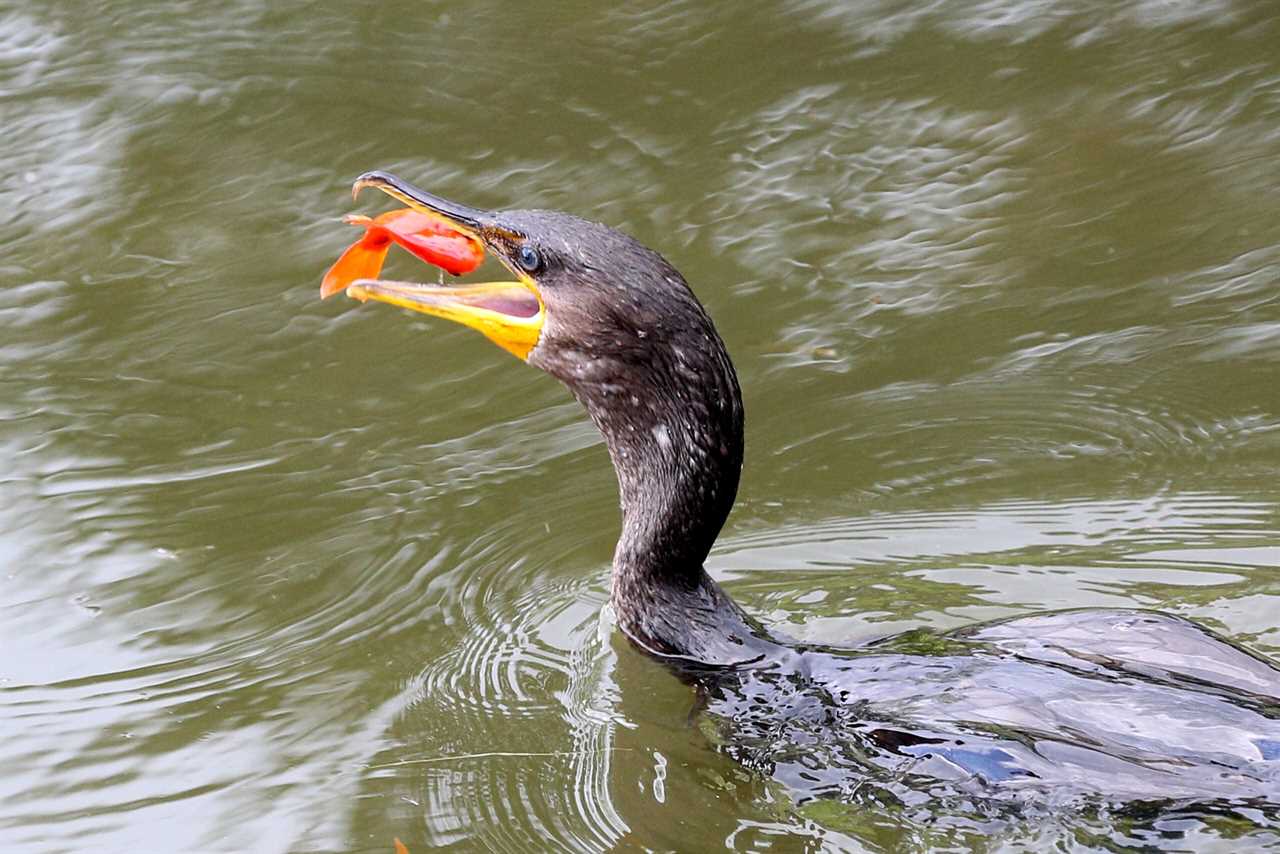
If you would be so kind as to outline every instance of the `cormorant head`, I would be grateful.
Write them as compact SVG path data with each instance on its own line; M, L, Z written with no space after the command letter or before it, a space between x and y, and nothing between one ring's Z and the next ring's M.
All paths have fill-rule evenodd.
M486 211L448 201L426 192L386 172L376 171L359 176L352 191L371 186L475 239L514 275L515 281L443 286L363 279L347 290L357 299L372 299L446 318L477 329L507 351L561 379L592 410L595 397L623 393L621 386L674 371L678 382L692 382L723 347L707 315L679 273L657 253L612 228L560 212L533 210Z
M470 325L513 354L561 380L583 404L604 437L618 476L625 521L614 564L624 567L648 566L694 578L733 504L743 453L743 412L737 380L721 338L681 275L658 254L614 229L562 213L546 211L485 211L445 201L383 172L367 172L353 188L375 187L479 242L514 275L515 281L437 286L375 280L358 280L346 290L351 297L385 302Z

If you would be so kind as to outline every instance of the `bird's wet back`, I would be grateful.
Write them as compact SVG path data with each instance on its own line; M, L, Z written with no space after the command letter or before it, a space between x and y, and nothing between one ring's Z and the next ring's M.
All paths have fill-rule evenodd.
M1141 808L1169 816L1186 809L1241 815L1251 823L1280 828L1280 670L1187 621L1156 613L1129 611L1079 611L1040 615L946 634L912 632L860 650L790 650L743 668L684 672L697 684L708 730L718 746L736 760L781 782L797 803L825 799L932 813L960 810L971 819L995 820L1032 811Z

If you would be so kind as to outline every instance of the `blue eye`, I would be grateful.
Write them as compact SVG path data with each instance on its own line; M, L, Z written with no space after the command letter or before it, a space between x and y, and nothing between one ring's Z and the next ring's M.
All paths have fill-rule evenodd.
M541 262L538 252L530 246L526 244L521 246L517 255L517 260L520 266L527 272L534 272L541 266Z

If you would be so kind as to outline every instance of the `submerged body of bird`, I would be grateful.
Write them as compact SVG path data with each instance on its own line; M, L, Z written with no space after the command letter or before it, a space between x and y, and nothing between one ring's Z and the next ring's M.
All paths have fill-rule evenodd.
M1280 826L1280 668L1188 621L1156 612L1101 610L1055 612L976 626L947 634L913 633L855 649L816 648L785 642L754 623L703 569L703 563L734 502L743 458L743 410L736 374L715 328L679 273L659 255L613 229L553 211L482 211L446 201L379 171L358 178L355 188L376 187L496 256L517 280L445 287L359 279L347 293L450 319L477 329L503 348L561 380L584 406L605 440L618 477L624 523L613 561L611 601L619 626L634 643L696 686L704 709L717 724L719 747L739 761L783 781L798 799L891 797L901 805L954 797L993 809L1136 802L1231 809L1250 822Z
M725 669L690 668L685 675L700 687L705 709L720 723L721 748L745 765L775 776L798 797L883 798L910 804L909 792L926 792L936 798L978 799L992 808L1154 800L1181 807L1215 805L1254 810L1280 821L1280 675L1273 665L1180 618L1148 611L1084 610L1041 614L944 633L914 632L857 650L773 649L753 664Z

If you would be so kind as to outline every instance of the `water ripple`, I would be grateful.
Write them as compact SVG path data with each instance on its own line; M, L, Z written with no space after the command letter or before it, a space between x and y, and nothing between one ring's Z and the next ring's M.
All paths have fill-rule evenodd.
M792 631L828 643L851 643L923 625L953 627L976 621L1067 607L1130 607L1135 601L1223 623L1230 634L1250 632L1264 652L1280 651L1280 630L1259 620L1252 609L1236 605L1280 564L1280 530L1272 503L1216 494L1156 494L1140 500L1010 501L953 511L879 512L860 519L844 518L740 534L717 546L711 565L738 592L780 622L792 623ZM933 603L931 610L919 611L920 603Z

